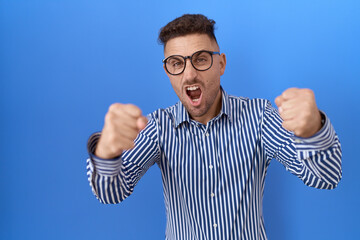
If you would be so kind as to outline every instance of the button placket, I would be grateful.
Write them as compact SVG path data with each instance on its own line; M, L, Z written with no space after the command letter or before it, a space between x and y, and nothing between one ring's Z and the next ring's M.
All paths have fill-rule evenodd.
M212 221L213 231L218 231L218 219L216 207L216 187L217 183L215 183L215 178L217 174L216 171L216 167L215 162L216 164L217 153L213 151L210 151L206 153L208 154L206 167L208 167L207 171L209 178L209 187L207 191L208 196L207 196L210 206L210 214ZM212 138L216 136L212 135L214 134L214 126L210 123L205 127L207 128L203 128L203 134L202 139L203 143L207 146L212 145L217 143L213 141L215 140ZM215 145L214 148L218 147Z

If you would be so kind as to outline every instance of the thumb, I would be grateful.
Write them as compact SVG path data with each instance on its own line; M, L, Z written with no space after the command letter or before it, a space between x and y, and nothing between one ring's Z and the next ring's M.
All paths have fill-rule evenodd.
M146 127L148 121L146 117L144 116L142 116L138 118L137 121L137 126L140 132L142 130Z

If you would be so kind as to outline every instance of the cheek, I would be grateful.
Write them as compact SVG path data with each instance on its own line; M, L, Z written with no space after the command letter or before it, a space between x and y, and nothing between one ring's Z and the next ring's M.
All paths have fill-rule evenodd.
M181 88L181 87L179 83L179 81L181 80L177 79L170 78L170 82L173 88L177 95L179 95L181 91L180 92Z
M220 75L219 71L213 71L208 73L210 74L205 78L208 84L209 84L213 87L217 87L215 86L219 85L220 81Z

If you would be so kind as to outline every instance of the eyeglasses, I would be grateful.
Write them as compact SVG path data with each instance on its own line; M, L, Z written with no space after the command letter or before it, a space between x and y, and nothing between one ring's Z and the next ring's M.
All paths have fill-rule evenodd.
M220 52L216 52L210 51L202 50L194 53L190 56L173 55L168 57L162 61L164 63L166 71L170 74L173 75L178 75L184 72L186 65L186 59L190 59L190 61L192 65L196 70L201 71L205 71L211 68L213 63L213 55L215 54L219 54L220 56Z

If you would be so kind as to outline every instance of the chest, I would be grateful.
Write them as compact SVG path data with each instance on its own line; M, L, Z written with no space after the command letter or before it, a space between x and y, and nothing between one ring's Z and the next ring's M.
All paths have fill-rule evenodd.
M181 184L194 187L203 186L205 181L209 186L214 185L226 185L229 180L234 181L246 181L250 173L259 167L259 157L257 149L261 146L259 131L256 127L252 128L240 123L232 123L228 121L219 121L212 124L204 125L186 122L178 128L169 129L161 133L160 142L160 147L162 151L160 166L166 176Z

